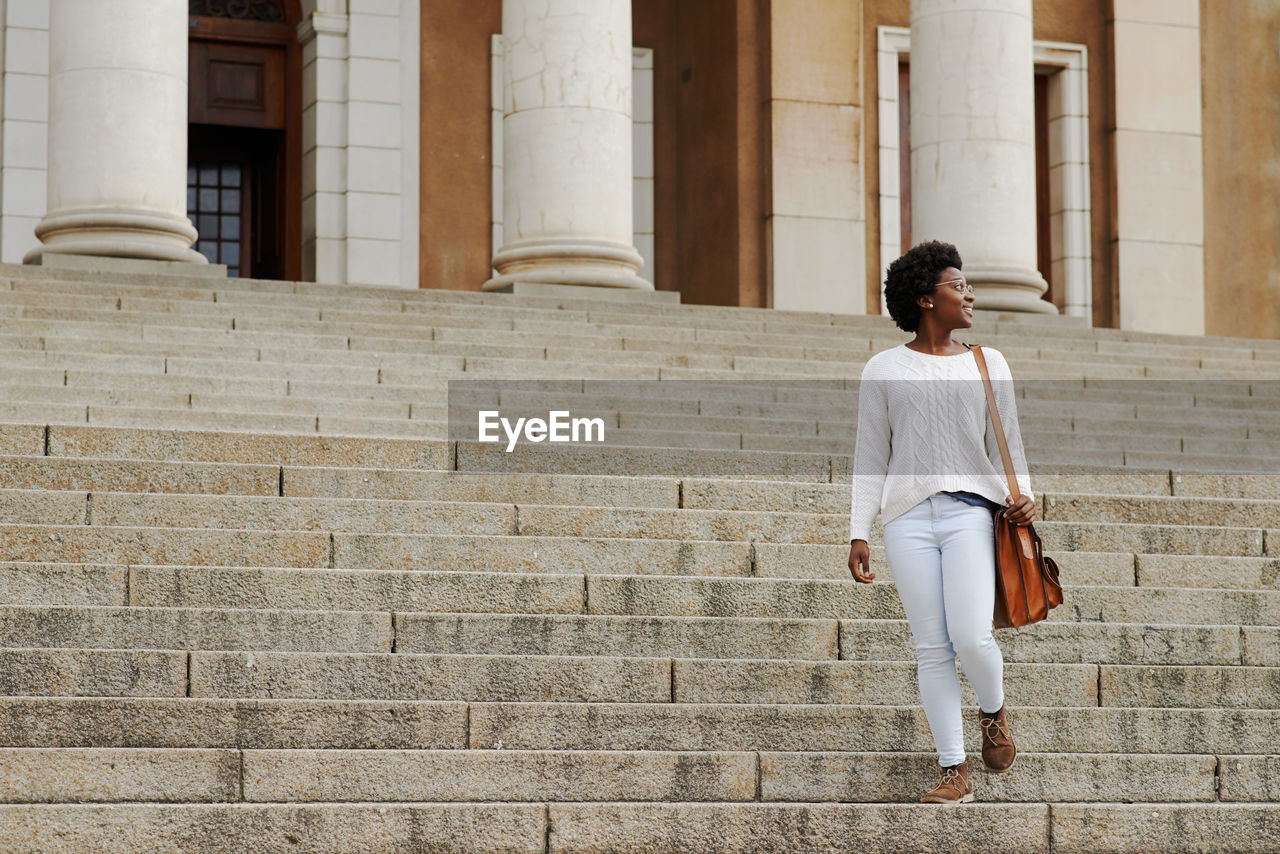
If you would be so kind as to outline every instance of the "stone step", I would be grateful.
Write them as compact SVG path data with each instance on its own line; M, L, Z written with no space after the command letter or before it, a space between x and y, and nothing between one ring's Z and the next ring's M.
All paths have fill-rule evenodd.
M149 650L38 649L4 648L0 650L0 695L51 696L182 697L188 694L188 656L186 652ZM6 776L0 771L0 780Z
M388 652L393 648L393 620L390 612L366 612L125 607L10 606L0 606L0 648L131 650L186 650L190 649Z
M282 494L288 497L318 497L429 501L470 501L567 505L677 508L681 499L681 481L674 478L639 478L585 475L492 474L394 469L284 466L282 474Z
M88 520L90 525L156 528L172 527L222 529L316 531L354 531L374 533L506 535L517 533L517 506L503 503L391 501L375 499L294 498L275 496L189 495L99 492L90 494ZM0 519L11 500L34 506L37 498L79 497L83 504L81 493L31 492L0 490ZM83 510L70 500L70 507Z
M231 700L184 698L0 697L0 747L102 747L286 749L460 749L467 745L467 703L457 702L413 701Z
M904 619L896 587L877 573L877 583L867 586L844 580L680 577L675 576L588 574L539 574L476 572L187 567L138 567L129 569L130 604L163 607L226 607L501 613L583 613L607 616L659 616L881 619ZM1122 623L1164 622L1185 625L1229 625L1280 626L1280 591L1201 589L1187 587L1113 586L1064 584L1065 605L1050 613L1050 621Z
M835 660L838 646L840 659L867 661L916 660L909 628L903 620L842 620L837 637L836 620L787 618L718 618L635 616L529 615L396 613L396 649L406 653L520 655L632 655L685 658L726 658L812 660ZM1018 630L1001 630L996 636L1006 660L1018 662L1280 666L1280 629L1269 627L1207 626L1051 621ZM795 648L778 647L784 637L791 637Z
M77 525L29 525L0 523L0 540L4 545L5 560L22 563L143 564L324 567L333 564L334 538L326 532L268 531L155 528L136 528Z
M547 831L546 806L537 804L118 804L34 805L0 805L0 847L15 854L65 854L92 850L104 854L135 854L142 851L253 851L271 854L288 851L300 854L339 851L357 854L422 852L426 839L461 854L544 854Z
M1042 507L1044 520L1063 521L1116 522L1143 524L1188 525L1217 525L1239 527L1280 527L1280 500L1270 499L1212 498L1177 496L1080 495L1056 492L1046 495Z
M61 457L89 457L103 459L227 462L284 465L342 465L347 464L404 469L451 470L453 450L449 443L440 441L305 435L290 436L227 432L137 429L87 426L54 426L48 430L47 455ZM39 451L9 451L5 453L46 453L42 433Z
M1210 562L1199 556L1155 555L1136 555L1136 572L1139 583L1145 586L1215 588L1276 591L1280 590L1280 560L1275 557L1215 557Z
M29 563L7 561L0 563L0 601L13 606L127 606L128 566L118 564Z
M222 698L283 698L495 701L737 703L841 703L867 705L918 705L914 662L834 662L734 661L654 658L444 655L394 653L390 655L314 654L257 652L193 652L191 657L190 696ZM1098 707L1098 666L1081 664L1068 665L1008 663L1004 672L1010 705ZM966 680L961 687L967 704L977 703Z
M934 752L925 711L918 706L880 706L755 704L679 704L471 703L469 746L481 749L541 749L702 750ZM1280 710L1207 708L1201 709L1097 707L1010 707L1007 720L1020 752L1030 753L1200 755L1204 754L1269 755L1280 734ZM976 722L977 706L967 705L962 708L965 750L980 768L981 734ZM80 700L53 699L49 703L87 702Z

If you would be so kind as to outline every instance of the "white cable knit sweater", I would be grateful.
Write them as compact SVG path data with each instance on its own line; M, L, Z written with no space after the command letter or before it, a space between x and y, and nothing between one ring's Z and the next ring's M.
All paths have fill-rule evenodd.
M973 491L1001 505L1007 503L1009 492L977 365L971 352L950 356L934 356L913 351L902 344L874 355L865 366L860 383L856 443L853 466L850 539L866 539L878 511L885 524L936 492ZM1020 491L1033 498L1017 417L1014 386L1007 362L998 350L983 348Z

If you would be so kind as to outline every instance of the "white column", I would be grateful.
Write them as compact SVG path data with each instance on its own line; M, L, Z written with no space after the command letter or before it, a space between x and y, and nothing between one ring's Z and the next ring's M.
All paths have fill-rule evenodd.
M1190 335L1205 335L1204 196L1200 22L1200 5L1194 0L1163 0L1158 4L1115 0L1113 25L1115 89L1114 176L1116 211L1114 262L1119 293L1119 326L1123 329Z
M185 5L169 0L51 0L50 41L48 211L35 230L44 245L26 254L28 263L53 252L208 263L190 247L197 234L186 217L188 21Z
M653 285L636 275L644 261L633 245L633 166L631 102L631 12L629 0L503 0L503 28L508 57L504 78L503 143L504 244L493 260L499 274L483 286L490 291L521 283L584 285L651 290Z
M964 272L978 293L978 305L985 309L1056 313L1056 307L1040 298L1048 287L1037 269L1036 206L1032 0L911 0L911 209L913 242L936 239L956 244L964 260Z

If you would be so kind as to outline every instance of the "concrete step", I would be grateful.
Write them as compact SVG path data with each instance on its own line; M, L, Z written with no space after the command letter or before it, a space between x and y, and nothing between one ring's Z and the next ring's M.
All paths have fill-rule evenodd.
M0 562L0 600L8 605L23 606L122 606L127 604L128 567L124 565L97 564Z
M904 619L897 588L887 579L866 587L844 580L808 579L714 578L590 573L586 575L476 572L187 567L136 567L129 569L130 604L166 607L223 607L502 613L583 613L608 616L668 616L873 619ZM1065 605L1050 613L1050 621L1122 623L1164 622L1185 625L1229 625L1280 626L1280 591L1201 589L1182 587L1064 585Z
M188 655L184 652L149 650L32 649L0 648L0 695L53 696L186 697L188 689Z
M1276 591L1280 589L1280 559L1273 557L1235 558L1217 557L1208 562L1201 556L1155 555L1136 555L1136 568L1138 583L1147 586L1170 587L1221 588Z
M880 706L757 704L637 704L471 703L470 747L482 749L551 749L702 750L934 752L926 716L919 706ZM1195 755L1212 754L1269 755L1280 731L1280 711L1244 709L1010 707L1006 715L1020 753ZM973 759L971 771L980 767L981 734L976 722L977 706L963 708L965 750ZM81 702L58 699L52 703Z
M0 524L0 543L4 544L3 557L8 561L26 563L220 565L225 566L264 565L311 567L331 566L333 561L334 543L333 535L323 532L268 531L155 528L133 528L84 525L80 524L62 526L48 525Z
M49 456L147 460L229 462L285 465L357 465L404 469L452 470L452 449L449 443L438 441L303 435L287 436L226 432L58 426L48 430L47 452ZM46 453L43 440L39 451L5 451L9 453Z
M64 854L91 850L103 854L132 854L143 851L256 851L264 854L333 852L404 854L422 851L427 840L447 843L448 850L464 854L541 854L546 851L547 807L539 804L118 804L34 805L0 805L0 846L17 854Z
M0 747L105 747L287 749L461 749L467 744L467 704L460 702L413 701L225 700L198 698L0 697Z
M512 535L518 530L516 505L499 503L391 501L376 499L293 498L276 496L178 495L103 492L90 494L87 520L90 525L157 528L174 527L188 528L311 531L354 531L376 533L496 535ZM71 498L85 498L79 493L27 492L0 490L0 519L10 499L35 504L35 498L68 496L70 507L83 510Z
M908 626L901 620L865 620L841 621L817 619L660 617L654 616L442 614L396 613L396 646L400 652L451 654L542 655L632 655L689 658L723 658L821 660L841 659L879 661L916 660ZM999 632L997 640L1007 661L1054 663L1098 663L1278 666L1280 630L1272 627L1188 626L1169 624L1054 622ZM777 647L784 637L791 637L794 648Z
M37 490L71 490L103 492L241 495L279 495L281 466L223 463L173 462L150 460L122 460L36 456L0 456L0 481L8 489Z
M218 649L373 652L389 652L393 645L393 623L390 612L367 612L72 606L0 606L0 648L37 649L161 650Z
M190 696L233 698L285 698L504 701L733 703L836 703L866 705L918 705L914 662L848 662L733 661L655 658L439 655L392 654L381 655L194 652L191 659ZM1005 669L1006 690L1011 706L1098 706L1098 669L1096 665L1010 664ZM966 681L963 689L966 704L977 702Z
M1057 521L1084 521L1179 525L1217 525L1239 527L1280 527L1280 499L1236 499L1175 496L1168 497L1112 495L1106 496L1057 493L1046 494L1043 505L1043 519Z

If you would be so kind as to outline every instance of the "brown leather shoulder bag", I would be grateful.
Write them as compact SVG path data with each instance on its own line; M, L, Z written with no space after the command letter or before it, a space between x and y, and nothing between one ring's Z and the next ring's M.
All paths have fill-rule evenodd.
M1057 564L1044 554L1041 541L1031 525L1018 525L1005 518L1005 508L994 512L995 564L995 597L993 623L994 628L1018 627L1044 620L1050 610L1064 602ZM1021 496L982 348L976 345L971 347L982 378L988 407L1007 479L1011 499L1015 501Z

